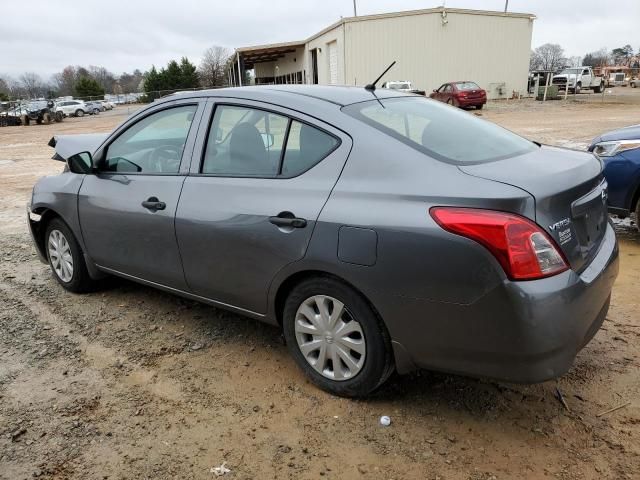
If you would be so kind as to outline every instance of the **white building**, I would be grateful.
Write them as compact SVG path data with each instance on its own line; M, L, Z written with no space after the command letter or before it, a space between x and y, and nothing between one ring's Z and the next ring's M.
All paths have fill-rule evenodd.
M238 71L254 70L255 84L286 83L364 85L374 80L395 59L396 65L380 80L411 80L416 88L429 92L447 81L472 80L488 91L489 98L506 98L517 92L526 93L534 14L439 8L345 18L303 41L238 48L230 75L231 83L239 84Z

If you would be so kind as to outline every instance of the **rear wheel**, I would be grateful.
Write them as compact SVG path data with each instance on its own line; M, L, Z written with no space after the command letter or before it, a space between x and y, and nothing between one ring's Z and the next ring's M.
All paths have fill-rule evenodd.
M77 117L83 117L85 112L81 109L77 109L79 110L76 110L75 115Z
M283 324L284 333L289 350L297 364L317 386L335 395L350 397L367 395L384 383L394 369L389 336L385 327L366 300L356 291L340 281L327 277L318 277L304 281L294 288L287 299L284 307Z
M48 223L45 233L45 249L50 266L54 277L65 289L75 293L81 293L89 291L94 287L94 282L89 275L87 269L83 254L79 245L69 227L60 218L54 218Z
M55 121L58 122L62 122L64 117L63 113L60 111L59 111L55 113Z
M580 94L581 90L581 83L577 83L576 87L575 88L575 94Z

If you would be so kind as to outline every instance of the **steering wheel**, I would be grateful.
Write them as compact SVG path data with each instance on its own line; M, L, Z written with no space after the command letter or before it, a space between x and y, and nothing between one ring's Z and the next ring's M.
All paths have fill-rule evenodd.
M162 145L152 150L149 155L149 165L153 171L163 173L175 173L178 171L181 159L182 147L179 147L171 145Z

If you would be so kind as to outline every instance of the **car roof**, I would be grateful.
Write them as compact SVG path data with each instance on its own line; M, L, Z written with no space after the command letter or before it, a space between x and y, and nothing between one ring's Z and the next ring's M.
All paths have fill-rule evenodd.
M263 86L252 86L214 89L189 92L183 92L160 99L159 102L175 100L177 95L181 98L202 97L231 97L252 100L272 100L274 96L282 100L288 97L292 102L301 96L321 102L326 102L341 106L378 99L383 99L393 97L404 97L408 94L386 89L377 89L373 92L362 87L306 85L265 85Z

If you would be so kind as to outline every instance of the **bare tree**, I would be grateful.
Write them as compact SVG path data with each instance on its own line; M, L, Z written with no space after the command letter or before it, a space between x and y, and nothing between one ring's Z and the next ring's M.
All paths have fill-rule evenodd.
M76 81L76 68L70 65L69 65L60 72L53 75L52 79L57 91L59 96L66 96L73 95L74 86Z
M548 43L536 48L532 53L530 60L530 70L535 70L556 71L566 66L569 62L567 58L565 58L563 49L560 45Z
M115 78L113 74L103 67L95 66L91 65L89 68L89 72L91 77L96 80L105 91L111 91L115 82Z
M586 54L583 59L583 65L595 67L606 66L610 64L612 60L611 56L606 48L603 48L595 52L591 52Z
M224 47L218 46L214 46L207 49L204 53L202 61L199 67L198 72L202 86L208 87L223 86L227 83L226 72L227 63L231 55L230 50Z
M47 85L43 82L41 78L38 74L31 72L25 72L20 76L19 81L24 89L26 95L30 98L36 98L45 94L47 89Z

